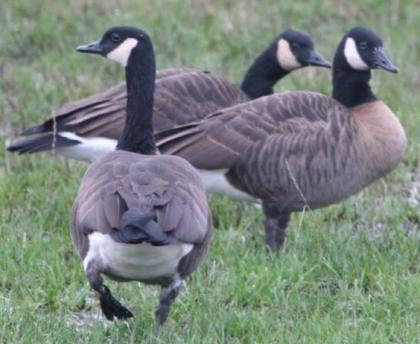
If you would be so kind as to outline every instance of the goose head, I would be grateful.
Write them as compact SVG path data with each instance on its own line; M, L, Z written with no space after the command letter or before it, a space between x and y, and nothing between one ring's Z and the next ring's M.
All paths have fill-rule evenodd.
M327 61L315 50L313 41L310 36L302 32L290 29L288 29L280 34L274 41L272 45L275 51L277 61L282 69L289 72L301 68L308 66L314 66L330 68L331 64Z
M109 29L103 34L102 38L95 42L77 47L76 51L83 53L97 54L119 63L126 68L129 63L134 51L141 54L142 51L150 51L152 46L151 41L147 33L140 29L133 27L117 26Z
M381 38L374 32L368 28L360 27L356 27L348 31L339 45L334 60L334 64L335 66L356 71L368 71L372 69L382 69L389 72L398 73L398 69L385 54Z
M99 40L89 44L79 46L76 51L84 53L97 54L119 63L125 67L127 94L126 111L127 115L124 128L116 146L118 150L124 150L144 154L156 154L156 148L153 137L153 128L152 121L156 68L152 41L146 32L135 27L119 26L108 29Z

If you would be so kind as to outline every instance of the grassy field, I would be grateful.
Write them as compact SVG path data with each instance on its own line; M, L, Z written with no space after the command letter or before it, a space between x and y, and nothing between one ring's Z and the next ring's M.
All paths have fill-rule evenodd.
M252 1L204 0L141 1L119 0L93 1L73 0L71 7L65 0L1 0L0 8L0 146L24 127L37 123L63 102L84 97L122 80L124 71L116 64L74 52L76 46L98 38L107 27L117 24L134 24L147 30L154 40L158 67L188 66L207 69L238 82L252 60L276 34L289 26L312 33L321 54L330 59L340 38L352 25L361 24L374 28L383 37L388 54L401 71L398 75L376 72L372 84L376 93L390 105L406 128L409 144L404 161L393 173L344 203L311 213L294 214L285 248L277 255L270 255L264 248L262 217L259 209L212 196L211 204L219 220L211 252L205 263L187 284L172 308L169 321L158 336L153 332L153 312L159 290L134 283L120 285L108 283L114 292L136 315L135 321L111 323L103 320L95 296L89 289L69 236L69 211L86 165L50 155L11 156L0 147L0 343L7 343L224 343L420 343L420 195L419 149L420 145L420 41L418 30L420 19L420 2L399 0ZM281 81L276 90L305 89L331 94L330 76L327 70L303 69Z

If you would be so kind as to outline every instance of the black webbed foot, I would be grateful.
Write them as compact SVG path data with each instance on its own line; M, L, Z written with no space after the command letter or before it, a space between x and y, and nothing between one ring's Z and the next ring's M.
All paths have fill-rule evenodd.
M134 317L134 315L117 300L113 296L110 291L106 286L103 286L103 291L100 296L100 302L101 308L104 314L107 319L112 321L115 317L119 319L126 319Z

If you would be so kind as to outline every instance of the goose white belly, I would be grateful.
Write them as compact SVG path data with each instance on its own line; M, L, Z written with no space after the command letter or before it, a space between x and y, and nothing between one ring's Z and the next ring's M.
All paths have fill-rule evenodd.
M61 132L59 135L65 138L73 140L79 141L79 143L72 146L64 147L57 149L58 152L68 158L85 161L92 162L101 156L107 153L111 152L115 150L117 144L116 140L103 137L96 137L84 138L73 133L67 132Z
M128 280L146 280L177 275L177 267L180 260L191 251L194 245L180 242L175 244L163 246L154 246L147 243L137 244L125 244L116 242L108 235L96 232L89 235L89 250L83 262L85 271L90 261L95 260L105 271L113 276Z
M225 195L229 197L237 200L258 203L259 200L244 192L236 188L229 183L226 177L227 169L219 169L217 170L198 170L205 188L208 193L215 193Z

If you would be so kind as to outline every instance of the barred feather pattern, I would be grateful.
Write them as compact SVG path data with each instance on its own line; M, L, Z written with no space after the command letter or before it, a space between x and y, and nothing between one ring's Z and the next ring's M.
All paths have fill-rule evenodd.
M188 160L197 168L206 170L219 169L228 169L227 178L232 185L258 199L275 201L280 211L299 211L306 205L313 209L337 202L348 197L390 171L401 161L406 143L404 130L396 117L386 105L380 101L364 104L354 108L347 108L332 98L314 92L286 92L265 97L220 111L197 123L179 127L157 135L157 144L161 152L180 156Z

